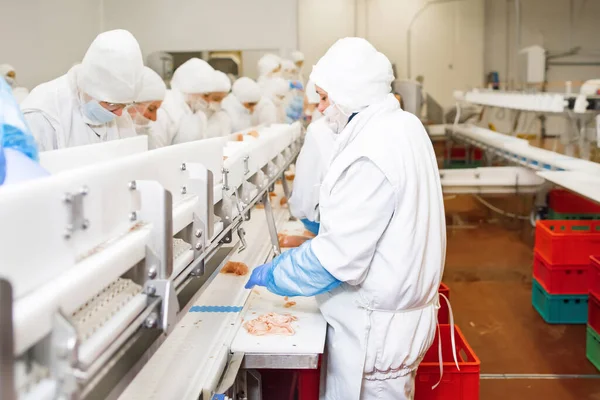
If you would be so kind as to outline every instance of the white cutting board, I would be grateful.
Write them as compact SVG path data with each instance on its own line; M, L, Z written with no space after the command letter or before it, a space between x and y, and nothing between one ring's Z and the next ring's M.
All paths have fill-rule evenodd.
M270 312L285 314L289 313L299 319L291 324L295 331L295 335L291 336L268 335L264 336L258 336L250 335L242 325L239 329L231 345L231 352L243 352L247 354L323 354L326 334L326 323L318 308L315 298L295 297L288 300L295 301L296 305L290 308L284 308L285 298L270 293L267 289L261 287L254 290L248 302L248 306L243 316L244 322L253 319Z

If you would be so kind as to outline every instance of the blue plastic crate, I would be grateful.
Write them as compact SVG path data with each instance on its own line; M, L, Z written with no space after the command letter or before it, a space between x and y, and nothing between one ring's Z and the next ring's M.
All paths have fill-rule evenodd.
M545 289L537 280L533 279L532 292L532 303L534 307L546 322L552 324L586 324L588 315L588 295L550 295Z

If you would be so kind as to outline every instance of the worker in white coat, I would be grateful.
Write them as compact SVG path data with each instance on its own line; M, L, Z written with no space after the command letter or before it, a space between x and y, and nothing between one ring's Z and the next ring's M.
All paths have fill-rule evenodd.
M443 199L436 159L430 139L418 118L400 109L398 102L390 92L393 75L391 63L366 40L358 38L346 38L335 43L314 67L311 77L321 97L319 108L324 112L327 123L337 136L329 167L321 185L319 202L320 230L315 238L275 258L272 262L254 269L247 286L262 285L275 294L287 296L317 296L321 312L328 323L325 400L413 399L414 379L418 365L433 341L436 330L439 286L445 257L446 238Z
M207 114L208 118L207 138L220 137L226 136L233 133L231 119L226 111L222 108L222 102L228 95L231 90L231 80L226 74L220 71L215 71L214 84L213 91L210 96L210 100Z
M36 140L41 151L91 144L135 136L135 130L131 119L125 109L133 104L140 89L143 70L142 55L137 40L126 30L115 30L99 34L89 48L84 57L82 63L71 68L68 73L54 80L37 86L21 105L26 120Z
M259 59L258 63L258 67L259 77L257 83L263 88L268 81L274 78L281 77L282 75L282 61L280 57L276 55L272 54L266 54Z
M291 58L297 68L295 79L299 81L304 85L305 79L303 73L303 67L305 59L305 57L303 53L297 50L291 53Z
M3 77L10 87L12 91L13 96L17 103L17 104L21 104L28 95L30 91L26 88L18 85L16 72L15 68L8 64L0 64L0 77Z
M262 89L262 93L263 95L257 106L255 114L254 113L256 125L262 124L267 125L275 123L286 123L287 119L286 113L287 109L286 99L290 91L290 87L288 81L280 77L275 77L266 82Z
M283 77L288 81L289 89L286 98L286 114L289 122L296 121L302 117L302 115L304 104L304 90L303 83L298 80L298 68L292 60L283 60L282 63Z
M166 94L166 86L162 78L153 70L148 67L144 67L142 78L142 86L133 107L127 109L133 121L137 135L148 135L148 146L150 150L161 146L156 143L157 138L160 142L161 137L155 137L155 132L153 128L158 117L158 114L164 112L161 107Z
M15 98L9 85L2 79L0 79L0 186L8 185L22 182L47 176L49 173L38 164L38 150L34 139L25 123Z
M206 61L196 58L192 58L184 63L175 71L171 80L171 89L167 93L156 123L153 127L156 146L160 147L204 139L207 133L207 118L206 114L209 106L210 94L213 90L214 80L214 70Z
M288 202L292 215L301 220L307 230L317 235L319 230L320 213L319 208L319 200L321 184L328 168L335 141L335 133L328 127L326 119L319 119L308 126L303 145L295 164L295 175L292 194Z
M223 100L222 105L223 110L227 113L231 121L232 132L238 132L249 128L253 126L253 115L262 96L260 87L253 79L246 77L242 77L235 81L232 86L232 92Z

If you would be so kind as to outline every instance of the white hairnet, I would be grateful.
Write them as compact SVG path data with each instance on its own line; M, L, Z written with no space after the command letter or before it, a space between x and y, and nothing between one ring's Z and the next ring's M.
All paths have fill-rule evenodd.
M262 76L269 74L280 66L281 66L281 59L279 56L272 54L265 54L258 62L258 66L259 74Z
M259 101L261 97L261 93L260 86L255 81L247 77L243 77L237 80L236 80L232 87L232 92L239 101L243 103L255 103Z
M276 77L268 80L263 88L264 92L263 94L269 98L273 99L277 96L285 96L290 90L290 85L288 81L280 77Z
M392 65L386 56L376 50L367 40L360 38L345 38L337 41L318 62L313 68L310 78L314 83L328 93L330 100L334 103L344 108L349 112L357 112L372 104L382 101L391 91L391 83L394 79Z
M6 77L9 72L15 72L15 68L8 64L1 64L0 67L0 76L5 77Z
M214 70L206 61L196 58L192 58L187 61L178 68L174 73L171 82L171 87L183 93L190 94L201 94L213 92L214 82Z
M295 72L297 72L298 68L295 63L291 60L287 59L283 59L285 60L282 60L282 69L286 71Z
M306 89L305 93L309 104L318 104L320 101L320 97L318 93L316 91L316 87L314 83L310 79L306 85Z
M231 88L231 81L229 77L224 73L220 71L215 71L214 86L213 92L223 92L227 93L230 92Z
M148 67L144 67L142 78L142 86L140 91L136 99L136 102L140 103L156 101L160 101L164 100L166 92L166 85L162 79L155 71Z
M138 42L132 34L125 30L114 30L99 34L89 47L83 59L77 75L77 84L80 89L95 100L113 103L132 103L136 98L141 85L141 78L144 66L141 52Z
M294 51L291 53L291 57L294 63L302 61L306 60L305 59L304 55L302 52L298 51Z

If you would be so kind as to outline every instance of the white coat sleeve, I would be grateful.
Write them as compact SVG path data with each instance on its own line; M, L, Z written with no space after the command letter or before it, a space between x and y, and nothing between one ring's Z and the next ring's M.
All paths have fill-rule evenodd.
M149 146L150 150L157 148L165 147L171 144L172 140L171 132L175 129L172 126L173 124L169 116L162 108L157 111L157 120L150 123L148 138Z
M312 249L324 268L337 279L352 285L358 285L365 279L375 252L378 242L385 231L394 213L395 203L394 189L383 173L373 162L366 158L361 158L346 169L331 190L326 209L321 208L321 228L318 236L312 240Z
M42 112L28 112L24 114L24 118L29 127L34 138L38 146L38 151L46 151L58 149L58 142L55 128Z
M292 194L289 200L289 205L293 216L299 219L307 219L313 222L318 222L318 208L320 187L323 163L319 149L314 135L317 134L313 125L309 125L302 148L296 161L295 168L295 175Z
M277 109L274 105L270 104L269 105L261 108L260 113L258 117L258 120L259 124L269 125L277 123Z

